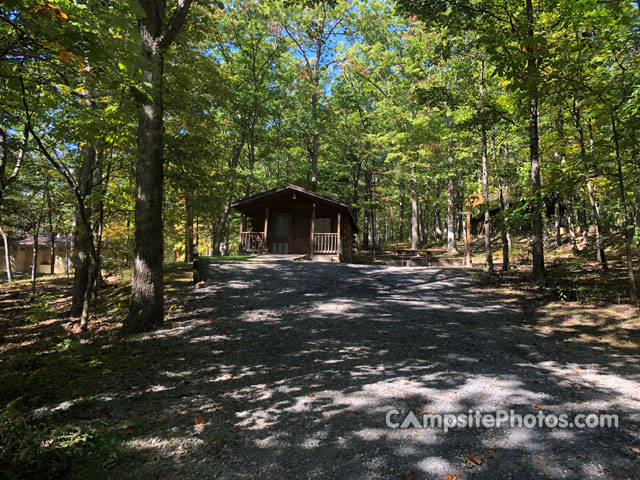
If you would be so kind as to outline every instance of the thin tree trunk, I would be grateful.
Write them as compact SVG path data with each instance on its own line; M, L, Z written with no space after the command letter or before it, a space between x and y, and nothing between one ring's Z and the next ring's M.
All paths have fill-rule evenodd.
M377 242L376 236L375 211L373 201L373 173L369 172L368 192L369 196L369 207L371 230L370 228L371 234L373 259L374 262L376 259L376 248Z
M579 250L577 243L576 231L575 227L573 203L571 198L568 198L567 201L566 219L567 227L569 232L572 249L572 253L577 254Z
M578 212L578 218L580 225L583 247L584 248L588 245L588 232L587 209L586 204L583 200L581 207Z
M430 213L429 204L429 186L428 181L425 184L424 209L423 207L423 230L424 232L423 237L423 241L425 245L429 243L430 234L429 229L429 217Z
M439 243L443 238L442 226L441 217L440 206L438 203L440 196L440 192L441 192L439 184L436 184L436 190L435 194L436 202L434 210L434 230L433 228L434 240Z
M570 192L566 199L566 215L565 219L569 233L572 249L572 253L576 254L579 250L577 245L573 206L572 193ZM559 114L557 121L557 131L559 140L564 148L564 125L562 116ZM566 157L563 152L560 163L563 168L566 166ZM558 227L556 231L558 232Z
M31 276L31 293L32 297L35 296L36 290L37 265L38 259L38 241L40 222L38 222L33 239L32 261Z
M531 216L532 235L531 240L533 264L533 278L537 280L542 277L545 267L544 260L543 237L542 194L540 173L539 142L539 121L538 102L539 92L538 88L539 68L539 59L536 52L531 51L527 63L527 74L529 85L529 140L532 190L533 196ZM526 0L527 36L532 43L535 37L535 21L532 0Z
M400 210L399 219L399 242L403 242L406 240L404 236L404 226L405 204L405 199L404 186L401 186L400 190L401 194Z
M5 262L7 278L8 282L12 282L13 280L11 265L9 248L8 237L5 231L0 227L0 235L2 236L5 256Z
M191 211L191 201L187 195L185 198L185 263L192 263L193 261L194 244L193 243L193 217Z
M53 220L53 213L51 197L49 172L45 172L46 178L46 185L45 189L46 193L47 213L48 229L49 237L50 259L50 275L53 275L55 272L55 238Z
M231 173L227 183L227 190L225 200L225 205L223 211L216 228L213 240L213 255L220 255L221 253L220 247L226 228L231 207L233 191L233 173L237 167L246 139L246 133L243 132L234 147L229 165Z
M504 196L504 187L497 159L495 141L495 135L492 130L491 141L492 157L496 170L496 176L498 182L500 209L503 215L501 227L502 261L502 271L510 271L510 244L508 234L507 209L506 208ZM508 161L508 147L504 146L504 158L505 166Z
M91 243L91 226L84 223L80 209L85 208L85 215L88 220L91 216L91 208L82 206L76 201L73 235L72 237L75 254L73 259L74 267L74 283L72 296L71 315L76 317L82 315L83 304L89 279L89 270ZM82 153L83 157L82 163L76 175L76 180L80 196L85 199L89 196L91 192L97 159L97 153L94 147L89 146L85 146Z
M412 165L411 170L411 186L410 190L411 210L411 249L417 249L419 241L418 226L419 219L418 218L417 186L416 171L415 165Z
M32 263L31 274L31 294L32 300L36 293L37 269L38 262L39 238L40 229L43 217L44 204L44 200L36 223L33 239Z
M620 151L619 140L616 123L616 119L613 115L611 119L613 137L614 141L620 199L621 211L623 222L625 245L625 252L628 276L629 280L630 297L632 304L638 305L638 296L633 267L633 260L631 254L631 246L633 234L632 223L627 211L626 200L626 196Z
M455 198L454 175L454 160L452 151L449 150L447 159L449 168L447 184L447 211L446 216L447 238L447 251L456 255L458 252L456 244L455 231Z
M608 266L605 251L604 239L602 233L602 225L599 202L595 194L595 190L590 173L590 163L594 161L594 146L592 130L589 124L590 146L590 150L589 165L586 164L588 159L586 149L584 134L584 130L582 124L582 117L577 100L574 100L572 115L573 115L577 133L583 167L586 172L586 183L596 234L596 255L597 259L601 264L604 270L608 270ZM583 227L583 235L585 247L589 238L587 236L586 215Z

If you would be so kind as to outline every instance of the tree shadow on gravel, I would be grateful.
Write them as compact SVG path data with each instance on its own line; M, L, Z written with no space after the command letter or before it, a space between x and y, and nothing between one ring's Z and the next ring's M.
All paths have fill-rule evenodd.
M65 415L97 415L116 425L129 424L124 446L149 460L143 465L122 461L111 467L110 473L134 474L143 469L159 478L323 478L402 478L403 472L415 472L416 479L471 478L485 479L508 478L632 479L640 469L638 429L640 414L637 350L564 342L565 334L544 334L532 327L537 312L521 310L513 298L477 288L469 271L463 269L405 268L313 263L261 264L248 263L211 263L204 287L190 291L181 301L180 310L168 328L104 348L120 349L140 361L139 367L110 372L92 397L69 409ZM492 412L502 408L522 415L544 413L616 413L619 417L619 428L556 429L544 428L421 428L391 429L384 421L390 409L417 414Z

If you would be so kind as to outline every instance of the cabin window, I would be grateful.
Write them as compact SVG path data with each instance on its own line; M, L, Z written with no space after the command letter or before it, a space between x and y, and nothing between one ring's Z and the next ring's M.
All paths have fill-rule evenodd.
M315 233L331 233L331 219L329 218L316 218L315 221Z

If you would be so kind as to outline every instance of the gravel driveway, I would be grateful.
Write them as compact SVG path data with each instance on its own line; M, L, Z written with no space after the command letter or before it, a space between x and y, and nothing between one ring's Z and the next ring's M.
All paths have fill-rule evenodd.
M580 348L541 335L528 326L536 312L522 312L516 303L475 287L469 271L462 269L385 267L302 262L264 264L247 262L210 264L205 286L188 293L172 327L139 340L141 353L155 351L154 369L130 380L133 392L148 392L119 405L124 415L128 408L143 408L155 425L149 435L131 440L129 447L155 452L159 478L290 479L443 479L448 475L462 479L640 479L640 396L637 352L585 345ZM424 414L512 411L518 414L607 412L619 415L619 427L590 429L508 428L423 428L390 429L384 422L387 410L414 411L420 420Z

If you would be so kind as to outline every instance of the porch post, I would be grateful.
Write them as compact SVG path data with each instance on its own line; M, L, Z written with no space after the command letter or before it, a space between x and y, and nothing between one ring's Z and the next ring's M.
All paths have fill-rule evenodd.
M337 219L337 251L338 259L340 262L341 244L341 214L340 210L338 210Z
M266 253L268 252L267 243L268 222L269 214L269 208L268 203L265 207L264 231L263 233L264 251Z
M314 252L314 245L315 223L315 216L316 204L314 203L313 202L312 207L311 225L310 236L310 257L312 257Z

